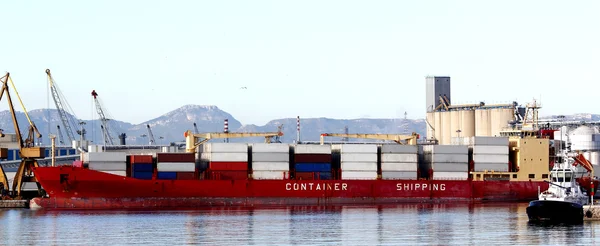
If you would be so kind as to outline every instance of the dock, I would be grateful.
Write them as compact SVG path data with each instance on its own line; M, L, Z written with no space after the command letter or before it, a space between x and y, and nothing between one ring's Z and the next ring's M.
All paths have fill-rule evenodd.
M595 201L594 200L593 205L585 205L583 206L584 214L584 221L600 221L600 203L597 202L599 201Z
M0 208L28 208L29 206L29 201L27 200L0 200Z

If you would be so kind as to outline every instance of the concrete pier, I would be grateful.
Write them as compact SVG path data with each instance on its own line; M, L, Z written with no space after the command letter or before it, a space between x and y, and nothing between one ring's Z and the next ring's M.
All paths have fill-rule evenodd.
M27 200L0 200L0 208L28 208L29 206L29 201Z

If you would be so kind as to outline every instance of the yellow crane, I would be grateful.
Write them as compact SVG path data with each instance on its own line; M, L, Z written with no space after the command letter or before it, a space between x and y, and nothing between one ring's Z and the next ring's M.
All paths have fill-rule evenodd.
M6 73L6 75L0 78L2 82L2 88L0 92L0 99L1 101L5 93L6 94L13 123L19 147L21 162L15 175L12 188L13 195L20 198L22 194L22 182L36 182L39 195L42 195L42 188L33 174L33 168L38 166L37 159L45 157L45 149L42 147L35 147L35 138L41 138L41 134L35 125L31 120L15 87L9 73ZM23 140L17 120L15 111L9 91L8 81L10 82L25 113L25 115L29 123L28 134L27 139ZM3 179L7 179L5 175Z
M283 133L281 131L277 132L253 133L235 133L237 132L223 133L218 132L212 133L198 133L194 134L189 130L184 133L184 137L186 138L186 152L195 152L196 147L212 139L221 138L236 138L259 137L264 137L266 143L271 143L271 139L275 137L283 136Z
M323 145L324 143L324 137L335 137L352 138L371 139L384 140L388 140L393 141L399 144L412 145L416 145L418 140L419 136L415 131L410 135L386 134L358 134L336 133L325 133L321 134L320 139L320 144Z

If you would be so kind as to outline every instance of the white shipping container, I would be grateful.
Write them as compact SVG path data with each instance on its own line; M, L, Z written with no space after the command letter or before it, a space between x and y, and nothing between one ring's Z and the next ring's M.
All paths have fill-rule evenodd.
M213 162L247 162L248 160L248 154L246 153L222 153L216 152L218 153L201 153L201 159L206 161Z
M447 163L466 163L469 161L468 158L468 154L425 154L423 157L424 161L434 163L438 162Z
M427 145L423 146L423 152L425 153L440 154L468 154L468 146L460 145Z
M475 146L482 145L503 146L507 146L509 145L509 141L508 137L492 137L480 136L476 136L471 138L471 144Z
M201 152L218 153L247 153L248 151L248 144L246 143L203 143L205 144L202 144Z
M100 171L102 172L111 174L120 176L124 176L125 178L126 174L126 171Z
M289 172L285 171L253 171L252 175L253 179L260 180L278 180L289 179Z
M508 155L509 153L509 147L507 146L496 146L484 145L481 145L477 146L473 146L473 153L474 155L481 154L489 154Z
M416 172L418 168L418 164L417 162L411 163L401 162L403 163L395 162L387 162L383 163L382 161L381 166L381 170L384 171L412 171Z
M160 172L194 172L195 170L195 163L193 162L161 162L157 163L157 171Z
M263 171L289 171L289 162L252 162L252 170Z
M382 171L382 179L387 180L415 180L419 177L416 175L418 175L416 171Z
M381 153L388 153L403 154L401 153L408 154L417 154L418 150L418 146L416 145L397 145L399 144L393 145L387 145L387 144L381 146Z
M341 178L344 180L376 180L377 178L377 172L375 171L342 171L341 174Z
M265 152L270 153L289 153L290 146L289 144L279 143L256 143L252 144L252 152L255 153Z
M127 153L125 152L85 152L87 153L83 153L83 161L84 163L97 162L125 162L128 160L126 159Z
M377 162L377 153L342 153L341 156L341 162Z
M127 167L126 162L110 162L94 161L88 163L88 168L92 170L103 171L125 171Z
M332 149L341 151L339 152L341 153L377 153L377 145L373 144L339 144L335 145L332 145Z
M341 170L344 171L377 171L377 163L375 162L341 162Z
M474 171L478 172L485 171L506 172L510 171L509 170L509 166L508 163L475 163L474 166Z
M488 155L480 154L474 155L476 154L473 155L473 160L475 164L482 163L508 163L509 161L509 155L496 155L486 154Z
M418 154L414 153L415 154L405 154L407 153L402 154L398 154L382 153L381 158L381 162L417 162L418 160Z
M467 180L468 178L468 173L466 172L435 172L434 170L432 179L437 180Z
M468 163L432 163L432 169L436 172L467 172L468 170Z
M261 153L252 153L252 162L289 162L289 153L268 153L265 152Z
M300 145L295 145L294 150L295 150L295 154L331 154L332 152L331 145L325 145L305 144L298 144Z

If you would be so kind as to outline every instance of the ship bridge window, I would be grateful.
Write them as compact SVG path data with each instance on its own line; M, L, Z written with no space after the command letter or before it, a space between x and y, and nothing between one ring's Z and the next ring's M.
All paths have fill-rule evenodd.
M558 171L560 172L553 172L552 174L552 178L553 182L571 182L572 176L573 178L573 173L571 172L562 172Z

